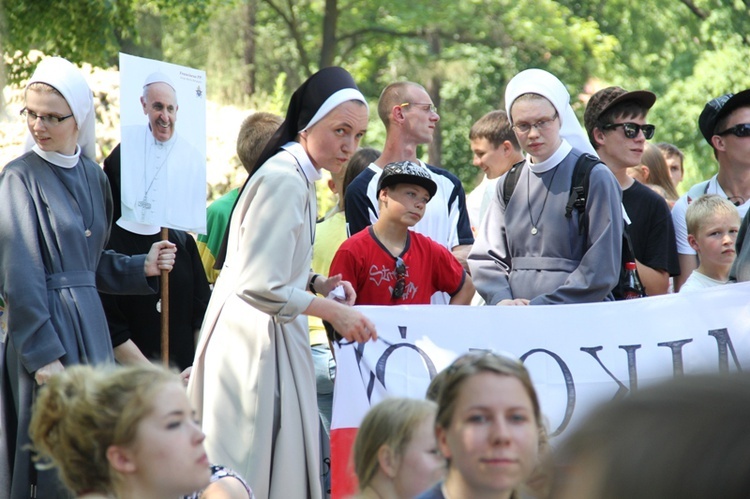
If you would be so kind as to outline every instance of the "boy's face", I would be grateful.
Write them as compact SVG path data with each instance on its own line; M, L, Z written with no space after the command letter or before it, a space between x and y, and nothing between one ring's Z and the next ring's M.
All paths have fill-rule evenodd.
M673 185L676 187L682 180L684 173L682 162L681 158L677 155L663 155L668 168Z
M708 217L706 221L700 225L697 234L688 234L688 241L691 247L699 254L701 265L724 266L731 266L736 256L735 245L740 223L738 214L719 213Z
M411 227L421 220L424 214L426 206L430 199L430 195L426 189L418 185L402 183L383 189L380 194L382 203L381 210L381 217L384 213L390 220L398 220L405 225Z
M506 165L507 161L504 157L502 145L498 147L494 147L492 143L487 139L483 137L470 140L471 149L473 153L473 164L484 172L488 179L492 179L497 178L507 171L511 165Z
M600 146L597 151L602 158L606 158L606 165L612 168L625 168L639 165L646 145L646 140L643 132L639 130L634 138L627 138L622 127L617 127L612 129L604 130L595 129L594 136ZM642 115L637 117L618 117L613 120L613 124L632 123L639 125L646 125L646 116Z

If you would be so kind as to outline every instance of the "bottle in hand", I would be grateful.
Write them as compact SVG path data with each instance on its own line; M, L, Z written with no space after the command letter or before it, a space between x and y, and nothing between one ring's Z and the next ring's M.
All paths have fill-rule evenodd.
M635 262L628 262L625 264L626 274L626 281L623 290L624 299L633 299L647 296L638 276Z

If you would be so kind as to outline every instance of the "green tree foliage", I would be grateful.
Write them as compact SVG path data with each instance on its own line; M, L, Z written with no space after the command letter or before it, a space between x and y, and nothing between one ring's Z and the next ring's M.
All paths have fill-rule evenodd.
M319 67L340 63L351 71L373 105L383 87L393 80L406 79L423 83L439 106L441 118L439 147L419 152L453 171L470 186L476 176L466 138L471 124L489 110L504 107L503 92L508 80L520 70L535 66L553 72L568 86L575 110L582 115L585 98L579 98L590 83L652 89L659 97L649 120L657 124L656 140L673 142L687 152L688 181L710 175L716 168L711 152L697 131L697 117L708 98L750 87L745 67L750 43L749 0L467 0L457 1L442 0L348 0L79 0L70 3L61 0L5 1L0 12L7 79L17 81L28 75L28 54L33 49L100 66L116 64L118 51L207 69L210 95L227 103L282 112L290 92ZM385 133L374 110L366 143L381 148Z
M88 63L95 66L108 67L117 63L117 54L121 49L137 55L160 58L162 54L160 33L164 27L163 22L182 26L187 30L193 30L207 20L207 13L212 0L77 0L72 2L57 0L42 0L30 1L6 0L2 5L2 16L4 20L4 39L3 48L10 82L17 82L29 77L35 61L29 59L29 51L36 50L49 55L61 55L75 63Z

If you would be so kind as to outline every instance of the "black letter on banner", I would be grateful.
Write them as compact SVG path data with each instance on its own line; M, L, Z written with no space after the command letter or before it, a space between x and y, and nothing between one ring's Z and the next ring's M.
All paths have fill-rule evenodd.
M636 360L635 351L641 348L641 345L620 345L619 347L627 352L627 359L629 375L630 387L632 391L636 391L638 382L637 379L637 375Z
M567 395L567 400L564 418L560 425L550 434L550 438L556 436L562 433L569 423L572 416L575 405L576 397L575 387L571 371L560 356L546 349L533 349L523 354L520 358L523 363L531 355L535 353L545 353L552 357L557 363L561 370L565 380Z
M683 339L685 340L680 340L658 343L657 346L665 346L670 348L672 352L673 368L674 377L681 377L684 373L683 365L682 348L684 345L693 341L692 339Z
M376 372L374 378L371 372L370 382L367 389L367 393L368 401L371 401L371 397L374 386L375 377L385 387L385 373L387 361L390 355L399 348L409 348L415 350L423 359L427 367L430 381L437 373L434 364L426 353L418 347L409 343L391 344L381 356L376 363ZM398 326L400 336L405 339L407 335L407 328L403 326Z
M598 357L597 352L603 349L602 345L597 347L582 347L580 350L590 354L599 364L604 370L618 385L618 390L613 398L613 400L619 399L625 396L628 392L628 388L613 375L604 365Z
M711 330L707 333L711 336L714 336L717 342L719 353L719 369L721 373L726 373L729 371L728 364L728 358L727 345L731 353L736 367L738 371L742 371L738 358L730 337L726 328Z
M360 377L362 374L362 369L361 362L363 358L365 349L366 343L358 343L354 348L354 352L358 369L360 373ZM368 375L369 380L368 381L366 390L368 401L370 401L372 392L374 388L375 376L372 372L369 372Z

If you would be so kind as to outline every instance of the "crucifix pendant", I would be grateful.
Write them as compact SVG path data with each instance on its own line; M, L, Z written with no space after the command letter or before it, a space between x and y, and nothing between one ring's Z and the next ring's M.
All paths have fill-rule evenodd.
M138 202L137 205L145 210L149 210L151 209L151 205L147 200L145 196L143 200Z
M530 231L532 235L537 235L538 231L537 227L533 226L532 225L531 231Z

